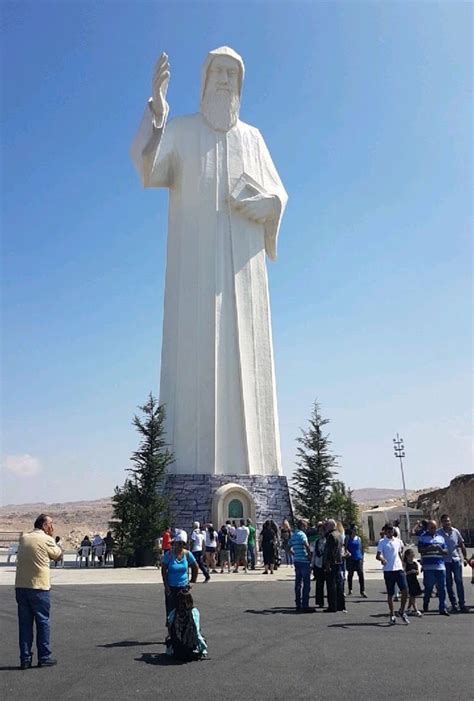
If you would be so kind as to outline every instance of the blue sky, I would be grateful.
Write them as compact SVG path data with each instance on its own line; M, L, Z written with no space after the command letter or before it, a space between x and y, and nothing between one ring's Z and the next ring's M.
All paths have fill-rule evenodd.
M2 503L105 497L122 480L137 439L130 422L136 406L158 387L164 279L167 193L141 189L127 151L149 94L152 66L162 50L169 54L172 73L168 96L173 116L197 110L201 66L208 50L227 43L243 56L247 70L240 118L261 129L290 197L280 236L279 259L269 267L283 462L287 476L293 471L298 430L305 425L316 395L330 420L334 451L340 455L340 476L350 487L398 487L401 481L391 444L397 430L405 437L407 485L412 488L447 484L454 475L472 470L471 425L471 265L472 109L471 46L472 6L466 2L108 2L3 2L2 199L3 258L2 395Z

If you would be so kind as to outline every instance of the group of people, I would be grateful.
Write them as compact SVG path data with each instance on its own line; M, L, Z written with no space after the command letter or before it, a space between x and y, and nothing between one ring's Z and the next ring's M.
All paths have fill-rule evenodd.
M206 582L210 580L211 573L217 574L219 566L220 573L229 572L238 573L240 567L246 572L250 569L255 571L256 563L256 529L251 519L240 519L239 524L235 521L228 520L219 530L215 529L212 523L201 525L197 520L193 524L193 529L189 541L189 549L203 574ZM171 528L167 527L161 537L159 545L163 559L170 550L172 538ZM188 533L182 529L175 529L174 540L178 539L186 545L188 542Z
M280 528L272 518L265 521L257 539L256 529L251 519L228 520L217 531L211 523L202 525L197 520L193 524L193 529L189 538L189 549L195 557L199 568L205 577L205 581L209 581L211 574L255 570L260 552L264 575L273 574L282 563L284 557L285 565L294 565L294 559L290 541L292 531L289 522L286 518ZM161 557L170 550L172 538L172 529L167 527L157 542L157 551ZM308 531L311 551L320 531L316 528ZM182 529L174 529L175 537L177 533L184 543L188 543L188 533Z
M112 559L113 551L115 542L111 531L108 531L106 536L104 537L97 533L92 540L86 534L81 542L81 543L77 553L81 558L83 557L85 561L85 566L88 567L89 563L89 557L93 560L97 557L99 565L105 564Z
M166 623L168 634L166 643L167 653L183 660L203 658L207 655L207 644L201 632L199 612L193 602L190 589L196 581L200 570L204 576L204 581L208 582L212 573L216 573L219 565L221 573L232 571L238 573L240 567L245 572L256 569L256 530L251 519L240 519L239 524L228 519L217 532L212 524L207 524L201 530L201 524L195 520L189 542L187 531L176 528L172 536L170 528L166 528L162 536L160 546L162 550L161 570L165 591ZM277 525L268 519L264 524L260 535L259 544L263 554L264 574L273 573L278 560L279 534ZM287 520L284 525L290 530Z
M241 519L238 525L228 521L217 532L210 523L203 529L195 521L189 544L187 533L179 529L166 529L161 540L162 550L161 571L165 592L167 639L167 653L183 659L198 659L207 655L207 644L201 632L199 611L194 606L190 588L196 582L200 568L207 582L218 561L222 572L255 567L256 530L251 521ZM281 546L295 568L295 605L299 612L314 611L309 605L312 572L316 581L315 606L323 608L326 587L327 612L345 611L345 581L348 585L348 595L352 595L353 577L357 572L361 596L366 598L363 567L364 549L355 525L346 530L332 518L311 527L301 518L293 531L286 520L280 529L270 520L264 523L259 539L264 565L264 573L272 572ZM460 531L452 526L449 514L441 516L441 528L433 521L427 521L417 533L424 588L422 593L418 580L420 569L413 548L405 548L396 525L387 523L377 547L377 559L382 563L391 625L397 622L393 602L400 598L399 616L404 623L409 623L408 615L422 616L415 599L423 593L423 612L428 611L433 590L436 586L440 615L450 615L446 605L446 592L451 604L451 612L467 612L461 569L468 564L465 545ZM55 539L52 518L44 513L36 519L33 531L22 535L18 550L15 589L18 608L20 659L21 670L32 667L33 622L36 622L38 667L56 665L50 646L50 561L61 561L63 550ZM474 569L474 557L468 562Z
M388 523L384 526L383 535L377 546L377 559L382 563L387 592L387 599L391 624L395 624L394 600L398 600L397 587L400 595L400 606L398 614L405 624L409 623L408 615L411 613L419 618L423 615L416 605L416 597L423 595L423 613L427 613L434 588L439 602L438 610L440 615L450 616L446 603L446 593L451 603L451 613L463 613L468 612L465 602L465 595L462 574L463 565L467 567L468 559L465 544L460 531L452 526L450 516L444 513L441 517L441 525L439 529L435 520L426 521L414 532L418 539L418 549L421 560L418 564L413 548L405 549L403 542L397 533L395 524ZM418 579L421 564L424 590L422 592ZM471 557L471 567L474 562Z
M310 607L311 572L316 583L315 592L315 606L327 612L346 611L345 594L345 582L347 573L348 595L352 595L353 577L357 572L361 596L366 599L363 565L364 551L362 541L354 524L346 530L341 523L331 519L318 523L316 527L309 527L307 521L301 519L297 521L295 530L288 540L288 546L291 551L295 572L295 603L297 611L305 613L314 611L314 607ZM325 590L326 592L327 605L325 608Z
M439 613L444 616L467 612L462 574L462 568L468 564L474 567L474 559L468 560L465 544L460 531L452 526L450 516L444 513L441 518L441 528L433 520L423 522L417 530L419 561L413 548L406 548L402 540L398 522L385 524L378 544L376 558L382 565L387 594L390 624L396 624L394 602L400 601L398 615L405 624L409 623L408 615L420 617L429 610L430 601L434 588L439 601ZM290 537L288 543L292 551L295 568L295 602L297 610L304 612L314 611L309 605L310 589L310 574L311 568L316 581L315 606L324 609L324 587L326 586L327 603L326 612L346 611L345 584L347 580L348 595L352 595L353 579L357 572L361 597L366 598L363 566L364 556L363 543L354 524L346 529L331 518L310 529L304 520L298 521L296 530ZM416 599L423 594L423 612L418 609ZM417 578L423 572L423 591ZM449 612L446 603L447 596L452 606Z
M265 521L258 538L259 549L262 554L264 575L272 574L281 565L281 552L283 552L287 565L295 566L295 604L299 611L311 611L309 604L312 572L316 581L316 607L323 607L326 587L327 611L345 611L344 584L346 570L349 587L349 596L352 592L353 575L357 572L361 596L366 597L363 570L363 552L362 541L355 526L345 530L340 522L330 519L312 528L303 520L299 520L293 532L287 519L283 521L281 528L272 520ZM200 569L207 583L212 573L217 573L219 565L221 573L255 570L257 559L256 546L257 540L255 527L250 519L241 519L239 524L228 520L217 532L211 523L201 528L199 522L194 522L189 542L187 532L177 528L172 536L170 528L165 529L161 539L163 555L161 562L163 579L167 588L167 613L174 608L175 601L174 596L187 579L176 581L173 576L176 548L185 553L186 559L181 561L185 570L191 569L192 582L196 581Z

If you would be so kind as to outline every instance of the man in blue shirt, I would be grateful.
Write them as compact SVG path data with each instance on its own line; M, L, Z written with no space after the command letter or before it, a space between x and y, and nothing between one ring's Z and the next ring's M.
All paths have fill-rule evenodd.
M295 570L295 602L297 611L305 612L311 612L313 609L309 607L310 584L310 565L311 553L307 537L305 531L307 527L307 523L304 519L297 520L297 527L289 540L289 544L293 553Z
M439 614L449 616L445 603L446 595L446 579L445 556L449 553L444 538L437 533L437 525L435 521L429 520L427 526L427 530L419 537L418 544L418 549L421 556L421 561L424 578L424 588L423 609L424 613L428 611L431 595L434 585L437 585L439 601Z
M445 558L447 592L452 606L452 612L455 613L459 611L465 614L469 610L465 605L465 597L462 576L462 567L467 565L467 554L463 539L458 529L452 527L450 516L446 514L441 516L441 522L442 528L438 529L437 534L444 538L448 552ZM459 602L459 609L458 609L453 586L453 576L455 581Z

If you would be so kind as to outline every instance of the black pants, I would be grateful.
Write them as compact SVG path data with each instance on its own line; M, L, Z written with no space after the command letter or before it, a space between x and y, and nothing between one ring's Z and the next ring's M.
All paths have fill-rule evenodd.
M354 572L357 572L359 582L360 592L362 595L365 590L364 578L363 569L363 560L355 560L349 559L347 563L348 579L348 588L351 593L352 589L353 578Z
M207 580L209 577L209 570L205 564L203 558L203 551L196 551L192 553L195 558L199 568Z
M344 585L342 570L340 565L333 565L330 570L326 574L326 580L328 604L328 609L333 612L345 610Z
M314 571L316 583L315 603L317 607L324 607L324 586L325 578L324 571L322 567L314 567Z

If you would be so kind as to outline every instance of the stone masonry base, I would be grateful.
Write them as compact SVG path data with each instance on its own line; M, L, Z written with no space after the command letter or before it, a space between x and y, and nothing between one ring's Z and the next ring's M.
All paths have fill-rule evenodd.
M176 475L167 475L164 491L169 500L169 505L171 516L171 526L185 529L189 533L192 529L193 521L198 521L202 524L211 522L213 511L213 498L216 490L230 483L236 484L249 491L255 505L255 517L257 528L261 529L264 521L271 518L280 526L284 519L292 520L292 510L287 479L283 476L241 475L199 475L195 474L187 475L182 474ZM222 524L213 524L218 529Z

